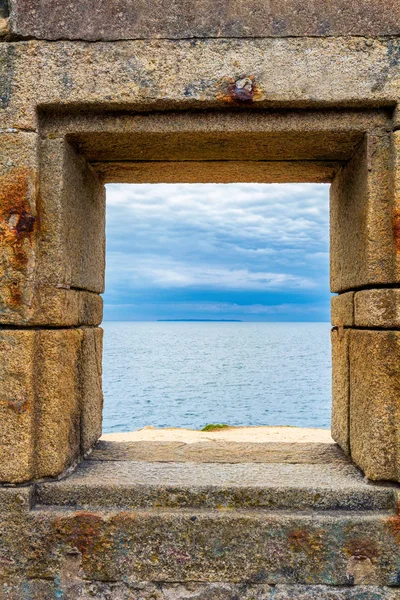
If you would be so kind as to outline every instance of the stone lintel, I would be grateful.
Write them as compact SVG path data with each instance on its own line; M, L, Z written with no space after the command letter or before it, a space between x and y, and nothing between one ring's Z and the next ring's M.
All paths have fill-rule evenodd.
M396 51L397 40L386 38L370 40L363 38L288 38L277 39L231 39L181 40L119 41L114 44L59 41L49 44L38 41L0 43L0 128L38 129L38 108L80 112L93 110L99 113L128 110L138 112L190 109L251 109L258 108L277 109L388 108L392 113L399 99L400 75L391 57ZM251 83L250 93L244 99L237 84L247 77Z
M70 3L66 0L49 0L39 3L35 0L10 0L11 12L11 30L14 35L49 40L67 39L72 40L103 41L159 38L176 39L199 38L246 38L315 36L319 37L340 36L357 36L372 37L400 35L400 8L397 0L360 0L353 2L338 0L322 4L316 0L305 2L301 0L251 0L247 2L240 0L200 0L188 0L183 3L176 0L140 0L135 2L123 0L98 0L94 11L91 0Z

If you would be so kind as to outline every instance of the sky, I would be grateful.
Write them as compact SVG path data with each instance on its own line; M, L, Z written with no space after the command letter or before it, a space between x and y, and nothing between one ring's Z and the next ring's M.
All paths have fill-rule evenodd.
M107 185L107 223L106 227L107 255L104 319L115 321L151 321L169 319L193 319L263 321L329 321L329 186L324 184L153 184L117 185Z

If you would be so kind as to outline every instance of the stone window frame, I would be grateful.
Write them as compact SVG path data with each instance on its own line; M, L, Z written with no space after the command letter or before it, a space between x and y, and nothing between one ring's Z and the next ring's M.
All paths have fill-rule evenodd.
M38 112L39 144L26 152L38 157L37 212L33 217L24 206L13 229L20 227L24 243L24 264L32 260L32 277L23 282L23 295L10 290L11 308L2 315L3 358L11 362L13 409L1 415L5 434L0 452L0 481L16 483L61 475L85 457L101 435L102 394L101 389L102 302L100 295L104 290L105 231L105 183L210 182L331 182L331 291L337 293L332 302L333 393L332 436L369 478L399 480L397 384L388 371L395 369L399 356L399 281L398 254L400 246L398 221L400 132L393 131L393 107L275 110L236 108L202 111L150 111L146 113L86 110L77 111L42 105ZM23 146L29 146L29 133L9 133L24 138ZM10 459L6 456L11 443L17 450ZM28 238L34 220L36 229L35 239ZM30 259L30 248L34 246L34 258Z

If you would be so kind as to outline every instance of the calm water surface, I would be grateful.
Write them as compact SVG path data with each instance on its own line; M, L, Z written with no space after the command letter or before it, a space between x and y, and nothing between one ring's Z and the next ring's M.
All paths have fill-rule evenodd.
M172 323L105 322L104 327L103 384L105 400L103 429L105 433L135 430L144 426L201 428L208 423L226 423L234 425L288 425L330 428L331 394L330 324L324 323Z

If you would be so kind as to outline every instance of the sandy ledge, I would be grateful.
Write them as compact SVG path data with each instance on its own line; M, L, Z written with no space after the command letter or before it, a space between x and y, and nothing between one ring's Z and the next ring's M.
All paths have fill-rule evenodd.
M121 442L138 441L177 441L189 444L203 441L220 440L235 442L256 443L274 442L301 443L334 443L329 430L312 428L284 427L231 427L213 431L204 431L176 428L165 428L145 427L137 431L120 433L104 434L101 439L107 441L117 441Z

